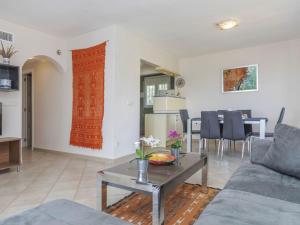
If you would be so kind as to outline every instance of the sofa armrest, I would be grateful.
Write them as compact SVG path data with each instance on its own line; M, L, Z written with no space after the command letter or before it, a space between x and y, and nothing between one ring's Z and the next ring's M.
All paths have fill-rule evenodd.
M265 155L269 149L269 148L273 142L272 140L267 140L263 139L253 138L251 149L251 163L256 164L262 164L263 160L263 159Z

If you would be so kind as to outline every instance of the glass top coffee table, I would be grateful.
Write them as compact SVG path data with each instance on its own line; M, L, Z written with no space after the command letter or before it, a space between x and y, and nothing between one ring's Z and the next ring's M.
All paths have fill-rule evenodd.
M197 153L188 153L186 154L182 154L177 164L164 166L149 165L148 172L148 182L144 184L137 183L136 181L138 174L137 165L136 161L124 163L114 167L97 172L97 209L99 210L106 211L107 207L107 185L124 189L135 192L140 192L152 195L152 224L157 225L164 224L164 199L166 194L173 190L176 186L185 182L190 177L202 168L202 187L204 192L207 193L207 156L203 154L201 155Z

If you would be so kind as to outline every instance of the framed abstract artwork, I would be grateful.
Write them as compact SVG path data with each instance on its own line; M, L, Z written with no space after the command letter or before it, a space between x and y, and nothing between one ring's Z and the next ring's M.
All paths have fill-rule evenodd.
M241 92L258 91L258 65L256 64L252 64L254 65L250 65L232 68L222 70L222 92L224 93Z

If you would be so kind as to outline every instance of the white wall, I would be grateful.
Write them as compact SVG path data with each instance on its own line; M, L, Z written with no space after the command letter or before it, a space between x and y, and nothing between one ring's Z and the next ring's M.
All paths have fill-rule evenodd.
M11 59L11 63L15 65L22 66L28 58L38 55L46 55L58 61L65 70L66 66L66 59L65 55L59 56L56 54L56 50L59 49L65 51L65 40L48 35L28 28L0 20L0 29L15 34L15 39L14 46L19 52ZM6 137L10 136L21 137L22 133L21 129L22 123L22 94L21 79L20 81L20 91L12 92L4 93L6 92L0 92L0 100L3 104L3 129L2 136Z
M69 136L71 127L72 111L72 68L71 53L68 53L68 64L67 71L63 78L61 86L63 93L60 97L63 101L60 119L48 120L49 126L37 128L41 133L47 127L52 130L37 137L35 143L35 147L50 149L67 152L107 158L117 158L134 152L133 144L139 137L139 123L140 69L140 62L141 58L157 63L171 69L177 69L177 60L172 56L131 34L117 26L112 26L107 28L95 31L73 38L68 41L68 49L76 49L85 48L107 41L105 73L105 96L103 132L103 147L101 151L97 151L85 148L82 148L69 145ZM49 112L43 111L42 116L36 117L40 121L47 118ZM47 108L55 107L56 102L49 100ZM51 92L51 88L45 88L43 92ZM59 138L57 142L51 141L55 138ZM58 131L57 126L62 126ZM59 86L53 89L59 90ZM56 123L62 123L55 126Z
M44 55L52 58L62 65L64 71L58 71L48 62L35 64L33 69L34 95L34 137L33 144L35 148L39 148L106 158L117 158L134 152L133 143L139 136L139 132L140 60L143 59L173 70L177 70L177 59L154 45L126 31L118 26L113 26L66 40L61 40L21 26L0 21L0 28L16 35L15 47L21 52L13 59L13 64L21 66L28 58L38 55ZM72 63L70 50L75 49L86 48L103 42L108 41L106 52L105 79L105 105L103 129L103 147L101 151L77 147L69 145L69 140L72 116ZM21 137L21 91L13 93L0 93L0 101L4 102L3 131L4 136L16 136ZM62 56L56 56L56 49L62 49Z
M68 41L68 50L77 49L89 47L108 41L106 49L105 79L104 114L102 131L103 133L103 147L101 151L78 147L69 145L70 132L72 117L72 65L71 52L68 53L68 66L66 79L64 81L64 96L62 96L64 100L63 112L64 126L60 133L61 133L63 145L57 146L44 146L53 149L72 153L76 153L85 155L109 158L114 158L114 150L112 144L113 143L112 136L113 129L112 129L114 121L111 113L113 102L113 97L115 69L115 27L113 26L105 29L95 31L73 38Z
M252 109L254 116L267 116L270 120L268 124L268 129L272 130L275 124L282 106L286 106L286 115L284 122L300 127L300 105L298 99L300 95L299 89L300 79L300 39L261 46L249 48L240 49L195 57L180 60L180 72L186 80L186 86L182 92L187 98L187 107L193 116L199 116L202 110L230 109ZM247 65L251 64L259 64L259 92L237 93L231 93L223 94L221 90L221 72L222 68L226 68Z
M42 76L36 81L39 85L37 92L44 98L36 99L38 105L42 105L34 128L38 133L35 137L34 143L35 147L50 149L99 157L114 158L120 157L134 152L133 143L139 136L139 107L140 63L141 59L174 71L178 70L177 58L165 51L156 44L147 41L127 31L119 26L113 26L92 32L67 40L60 39L34 30L0 20L0 29L14 33L16 37L14 45L20 51L12 60L13 64L22 66L28 58L38 55L46 55L57 61L63 67L63 72L57 73L45 65L37 69ZM299 95L298 86L300 82L300 40L279 43L218 53L180 60L180 72L185 78L187 83L183 93L187 98L187 105L193 115L199 115L200 110L228 108L250 108L256 116L267 115L270 119L269 128L273 128L281 106L287 106L286 122L300 126L298 117L300 110L296 99ZM108 40L105 70L105 106L103 130L104 140L102 151L97 151L70 146L69 141L72 113L72 72L71 53L67 50L89 47L102 42ZM221 68L251 64L259 64L259 91L250 93L228 94L221 94ZM3 104L3 136L14 136L21 137L21 95L22 91L7 93L0 92L0 100ZM62 49L62 57L56 54L56 49Z
M140 61L141 59L177 72L177 58L165 51L156 44L147 41L127 31L119 26L113 26L92 32L67 40L60 39L34 30L0 20L0 29L14 33L16 38L14 45L20 51L12 60L13 64L22 66L28 58L38 55L46 55L57 61L63 67L63 72L57 73L46 64L37 69L42 76L36 81L39 86L36 92L44 98L36 99L38 105L42 106L38 113L35 129L38 133L35 137L34 143L35 147L50 149L99 157L114 158L120 157L134 152L133 143L139 136L139 109ZM297 99L299 95L298 85L300 81L300 40L279 43L218 53L180 60L180 72L185 78L187 83L183 93L187 98L187 105L193 115L199 115L200 110L228 108L250 108L256 116L266 116L270 118L269 128L273 128L281 106L287 106L286 122L300 126L298 117L300 111ZM70 146L69 141L72 113L72 70L71 53L67 50L89 47L108 40L105 70L105 106L103 130L104 140L102 151L97 151ZM251 64L259 64L259 91L250 93L228 94L221 94L221 68ZM0 100L3 104L3 136L14 136L21 137L21 94L21 90L17 92L6 93L0 92ZM56 49L62 49L62 57L56 54Z
M116 26L117 35L116 58L116 73L114 90L114 108L113 112L114 122L114 132L113 136L114 140L114 144L115 156L118 157L132 153L135 151L133 143L139 139L140 95L140 61L141 59L174 71L178 71L178 61L176 57L160 48L158 45L149 42L129 32L121 27Z
M89 33L69 40L64 53L67 59L66 72L62 71L55 65L48 60L35 60L35 63L31 65L26 64L23 69L26 71L31 70L33 73L33 116L34 120L33 139L33 147L38 148L92 156L110 158L114 158L114 152L112 146L112 127L113 120L111 116L111 108L113 92L113 81L115 66L115 56L114 52L115 30L114 26L113 27ZM72 66L71 51L68 50L84 48L92 46L103 42L107 40L105 74L105 107L103 129L103 134L104 138L103 147L101 151L73 146L69 145L72 116Z
M33 71L33 87L34 97L33 101L34 109L34 133L33 144L35 148L39 148L100 157L113 158L112 137L112 119L110 115L113 91L113 87L112 83L114 75L115 65L115 57L113 47L115 32L114 26L100 31L96 31L68 40L65 53L67 59L66 72L60 70L51 62L46 60L42 60L37 61L32 65L26 63L24 70L29 70ZM92 149L76 147L69 144L72 115L72 66L71 51L67 51L69 50L89 47L106 41L109 40L106 50L105 81L105 106L103 130L104 139L103 148L100 152Z

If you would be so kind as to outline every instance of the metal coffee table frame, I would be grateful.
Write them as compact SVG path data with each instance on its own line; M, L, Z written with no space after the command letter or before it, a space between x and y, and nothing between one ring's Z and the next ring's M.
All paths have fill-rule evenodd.
M128 174L121 172L117 173L113 171L114 167L113 166L112 170L109 169L97 172L97 209L105 212L107 209L107 185L135 192L139 192L152 195L152 225L160 225L164 224L164 201L166 194L173 190L176 186L183 183L190 177L202 168L202 187L204 192L207 193L207 177L208 169L207 156L204 154L200 155L196 153L189 153L184 156L192 159L191 165L187 165L182 171L176 172L176 174L158 182L150 182L146 184L140 184L136 183L136 179L132 176L128 176ZM125 168L131 164L126 163L122 164ZM176 165L174 168L176 169ZM151 174L151 170L149 173Z

